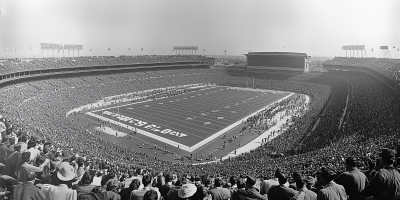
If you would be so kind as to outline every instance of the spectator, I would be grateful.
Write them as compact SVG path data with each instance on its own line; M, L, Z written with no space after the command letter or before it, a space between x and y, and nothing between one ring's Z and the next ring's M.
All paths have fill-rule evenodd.
M335 180L336 183L343 186L346 190L346 194L349 196L349 200L351 200L360 194L368 183L368 180L364 173L360 172L356 166L357 165L356 160L354 157L348 157L345 162L347 171L339 175Z
M306 184L307 186L307 178L305 177L298 176L295 178L296 188L297 188L299 193L295 196L292 197L291 200L317 200L317 195L316 193L312 191L307 189Z
M77 200L77 191L70 188L71 184L71 182L74 178L76 175L72 166L64 166L59 170L57 174L58 182L58 186L51 186L48 191L49 196L50 200Z
M26 176L25 180L26 180L23 184L19 185L14 188L13 198L16 200L28 199L31 200L45 200L46 198L44 194L42 192L38 187L34 186L36 175L34 172L29 172Z
M158 197L161 198L161 194L159 193L158 188L156 188L152 187L152 177L148 175L145 175L142 180L144 187L143 189L133 190L130 196L130 200L143 200L143 197L146 192L150 190L153 190L157 192L158 193Z
M339 200L345 200L349 199L344 188L342 185L337 184L333 181L335 177L334 173L330 170L325 167L321 167L321 168L317 173L317 179L318 183L322 185L324 188L319 191L318 194L318 200L334 200L332 199Z
M47 159L40 165L37 167L36 167L31 164L29 164L30 160L30 153L31 152L27 151L23 153L22 154L21 159L22 159L21 163L22 163L19 167L18 165L16 169L17 171L17 179L22 182L25 182L26 175L30 172L42 172L45 165L49 164L49 160Z
M212 198L212 200L229 200L231 197L231 192L226 188L222 188L223 181L222 178L217 177L215 180L215 188L212 189L208 192L211 194Z
M194 184L185 184L179 189L178 194L178 195L180 199L190 199L194 200L196 199L194 195L196 194L197 188Z
M82 193L88 193L92 192L92 190L97 186L95 185L91 185L91 184L93 181L94 176L94 172L90 171L88 171L84 173L81 180L78 183L78 184L72 186L72 189L76 190L78 195Z
M265 195L263 194L267 194L269 189L273 186L275 185L279 185L278 176L279 178L280 173L281 173L279 168L278 168L275 170L274 177L273 179L265 180L262 182L260 190L260 194Z
M130 184L129 187L130 188L125 188L121 189L120 193L119 193L121 197L121 200L129 200L131 193L134 190L138 190L140 185L140 183L138 179L133 179Z
M246 176L246 185L245 189L238 189L236 193L236 194L232 194L236 196L237 195L237 198L241 200L253 199L264 200L268 200L267 195L262 195L260 194L258 189L256 188L255 187L256 181L255 177L251 176Z
M379 170L369 183L362 194L366 196L372 196L376 199L400 199L400 175L393 166L396 153L390 149L384 148L379 155L380 156L381 164L383 168Z
M167 195L171 188L173 187L172 182L172 176L169 175L171 174L166 174L165 177L165 183L162 187L161 191L161 195L165 200L169 200L168 196Z
M294 196L298 195L298 192L292 189L293 188L288 188L287 183L288 179L286 174L282 173L279 173L278 178L279 185L275 185L271 187L268 191L268 199L271 200L289 200Z
M16 168L18 163L20 163L22 160L22 156L20 152L21 145L17 144L14 146L14 150L15 150L6 160L5 174L10 176L14 178L16 178L15 171Z
M119 192L120 184L117 180L113 179L111 179L107 181L106 186L106 191L105 199L114 200L120 200L121 198L122 197L118 194Z

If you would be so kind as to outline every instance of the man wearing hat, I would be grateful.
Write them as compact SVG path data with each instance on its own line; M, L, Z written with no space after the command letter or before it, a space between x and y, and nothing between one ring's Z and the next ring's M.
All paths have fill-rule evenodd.
M348 197L345 190L343 186L338 184L333 181L335 175L332 170L329 170L329 169L325 167L321 167L321 168L317 173L317 180L319 184L323 186L323 190L322 188L318 193L318 200L329 200L333 199L338 200L346 200L349 198Z
M212 198L212 200L226 200L231 198L231 192L226 188L222 188L223 182L222 178L217 177L215 180L215 188L212 189L208 192L211 194Z
M6 163L5 174L10 176L16 179L15 170L17 166L17 165L22 159L21 153L19 152L21 147L19 144L17 144L14 146L14 150L16 150L6 159Z
M252 199L256 200L257 199L262 200L266 200L268 199L266 195L262 195L260 194L258 189L255 186L256 182L256 178L253 176L246 176L246 187L243 189L238 189L235 195L237 195L238 199L241 200L248 200Z
M298 195L298 192L291 188L289 188L287 183L288 179L287 175L283 173L281 173L278 175L278 179L279 185L272 186L268 191L267 196L268 194L268 200L290 200L290 198Z
M19 200L21 199L38 200L42 200L46 199L46 197L40 189L34 185L36 174L33 172L29 172L26 176L26 182L22 183L24 184L17 185L14 189L13 195L13 199Z
M51 186L48 191L48 194L50 198L50 200L77 200L77 191L72 189L68 188L68 184L74 179L76 175L72 166L64 166L58 171L57 175L58 181L60 184L57 186Z
M390 149L382 149L381 153L379 154L380 158L380 162L383 168L379 170L376 174L371 180L365 189L362 193L365 196L372 196L376 199L400 199L400 175L393 166L395 157L395 151Z
M184 199L188 199L192 197L196 192L197 191L197 187L193 184L185 184L178 190L178 194L179 198Z
M364 173L363 173L357 169L356 164L357 166L356 159L353 157L348 157L345 162L346 166L346 171L338 176L335 180L336 183L343 186L346 190L346 194L349 195L350 200L354 198L360 194L368 183L368 180Z
M307 189L307 177L304 177L300 175L295 177L295 181L296 187L299 193L298 195L291 198L291 200L298 200L302 199L307 200L317 200L317 195L316 193L312 191Z

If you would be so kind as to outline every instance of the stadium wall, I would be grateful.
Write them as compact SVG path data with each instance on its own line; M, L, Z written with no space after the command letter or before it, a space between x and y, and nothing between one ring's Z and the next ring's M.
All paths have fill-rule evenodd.
M65 68L43 69L39 70L23 71L6 74L0 74L0 87L2 87L13 84L26 81L46 79L53 78L58 78L80 76L87 76L99 74L110 73L123 73L133 71L144 71L164 69L172 69L195 68L209 68L209 65L202 62L192 61L194 62L185 62L163 63L153 63L137 64L119 65L97 66L77 67Z
M308 72L309 70L308 62L309 56L304 53L282 52L249 52L248 54L244 54L247 59L247 69L263 69L274 70L291 71Z

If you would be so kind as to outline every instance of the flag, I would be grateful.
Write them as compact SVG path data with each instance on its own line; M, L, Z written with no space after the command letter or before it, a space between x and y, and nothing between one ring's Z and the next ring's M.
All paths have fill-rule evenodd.
M399 51L400 49L399 47L397 51Z
M92 49L89 50L92 51Z
M130 50L130 49L131 48L127 49Z
M205 49L202 50L205 51Z
M140 49L143 50L143 48Z
M31 47L30 45L30 49L31 51Z
M110 51L110 48L107 49Z
M8 48L6 48L6 51L8 51Z
M371 50L373 53L373 48Z
M395 46L392 47L395 48Z

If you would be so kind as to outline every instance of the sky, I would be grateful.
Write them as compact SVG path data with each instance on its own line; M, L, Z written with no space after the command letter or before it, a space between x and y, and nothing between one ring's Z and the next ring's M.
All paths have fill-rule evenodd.
M379 56L379 46L388 46L392 54L396 54L400 44L400 1L396 0L0 0L0 57L11 56L38 55L40 51L40 43L71 44L83 45L83 50L78 54L82 56L113 55L176 54L172 50L174 46L198 46L197 54L214 55L223 55L225 49L227 55L240 55L253 51L273 51L302 52L312 56L344 56L345 52L340 48L344 45L366 45L367 56ZM62 56L55 51L53 55L50 50L49 55ZM43 55L48 56L46 50Z

